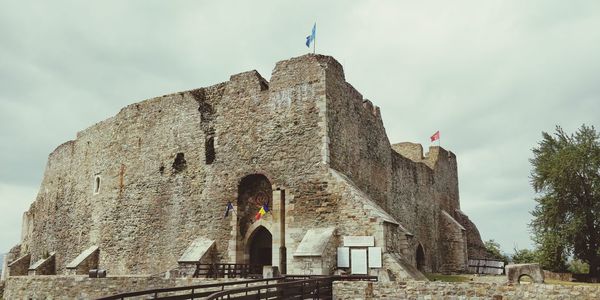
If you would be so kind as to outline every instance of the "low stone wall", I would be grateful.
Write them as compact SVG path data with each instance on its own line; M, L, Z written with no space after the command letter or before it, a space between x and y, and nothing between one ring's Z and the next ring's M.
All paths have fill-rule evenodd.
M582 286L568 286L544 284L531 284L513 285L489 283L472 283L425 282L411 281L409 282L335 282L333 286L334 299L339 300L372 299L492 299L496 300L517 299L600 299L600 287Z
M573 278L572 273L558 273L545 270L543 270L543 272L545 279L550 279L564 281L572 281Z
M230 281L233 279L222 279L212 280L197 278L175 278L169 279L137 276L123 277L89 278L85 276L63 275L57 276L21 276L9 277L5 282L5 287L3 297L5 299L25 299L29 300L46 299L50 300L55 299L94 299L99 297L108 296L120 293L151 289L213 283L225 281Z
M19 276L26 275L28 274L28 270L31 262L31 256L32 255L28 254L18 258L12 262L8 265L7 276L3 279L5 279L5 281L8 276Z

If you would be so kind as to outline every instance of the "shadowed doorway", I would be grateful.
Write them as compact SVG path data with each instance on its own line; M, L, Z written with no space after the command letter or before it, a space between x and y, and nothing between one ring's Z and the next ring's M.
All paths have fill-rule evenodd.
M423 271L424 271L425 261L425 256L423 248L421 244L419 244L416 251L416 265L418 270Z
M272 265L272 236L270 232L264 227L260 226L253 234L251 238L250 237L249 248L250 264L257 265Z

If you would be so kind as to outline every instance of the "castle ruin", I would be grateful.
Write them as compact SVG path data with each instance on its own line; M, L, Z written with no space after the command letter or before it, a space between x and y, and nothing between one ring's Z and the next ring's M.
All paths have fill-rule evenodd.
M379 109L346 82L342 66L330 56L306 55L277 63L269 82L255 71L232 75L229 81L208 87L166 95L126 106L116 115L78 133L76 139L62 144L50 154L37 198L23 217L22 240L9 254L4 276L44 274L83 274L94 268L106 269L111 276L155 274L175 270L186 276L186 264L200 261L276 266L284 274L331 274L336 273L377 275L381 279L422 278L422 272L464 272L469 257L483 256L483 245L476 227L460 209L456 155L435 145L425 155L421 145L410 143L390 144L384 128ZM265 203L269 211L257 221L256 214ZM224 215L229 202L234 208Z

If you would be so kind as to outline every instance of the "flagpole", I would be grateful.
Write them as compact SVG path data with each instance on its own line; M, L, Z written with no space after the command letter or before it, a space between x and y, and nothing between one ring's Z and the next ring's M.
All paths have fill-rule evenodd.
M316 52L316 34L315 32L313 43L313 56ZM316 21L314 26L315 26L316 29ZM315 31L316 33L316 30Z

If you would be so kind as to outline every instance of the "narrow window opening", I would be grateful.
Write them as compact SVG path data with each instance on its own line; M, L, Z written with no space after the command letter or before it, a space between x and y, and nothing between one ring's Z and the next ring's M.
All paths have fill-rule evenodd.
M159 167L159 172L162 176L164 173L165 169L164 165L160 164L162 165Z
M94 194L98 194L99 192L101 180L99 176L97 176L95 177L94 186Z
M261 80L260 83L260 90L263 91L268 90L269 87L267 82L263 80Z
M206 164L212 164L215 159L214 139L212 136L205 141L205 158Z
M173 168L175 173L183 171L186 167L187 167L185 158L183 153L177 153L173 164L172 167Z

